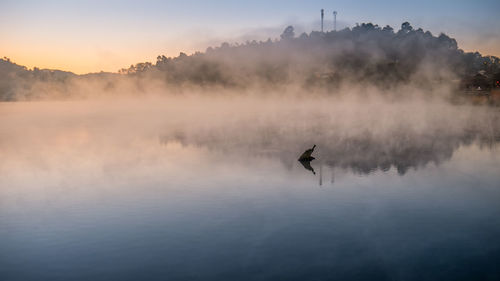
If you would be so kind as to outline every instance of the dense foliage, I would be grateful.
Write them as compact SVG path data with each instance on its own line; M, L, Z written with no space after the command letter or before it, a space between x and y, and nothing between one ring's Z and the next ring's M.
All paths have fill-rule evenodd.
M469 54L458 48L456 40L444 34L435 37L431 32L414 28L406 21L397 32L389 26L380 27L371 23L364 23L351 28L323 33L314 31L309 34L304 33L296 37L293 27L288 26L279 39L239 44L224 43L214 48L210 47L204 53L198 52L192 55L181 54L177 57L158 56L156 63L140 63L118 71L121 75L105 73L78 76L71 73L53 70L28 69L10 62L7 58L0 59L0 100L12 100L22 98L35 98L39 95L33 92L49 86L63 92L75 81L80 80L88 81L92 79L100 81L104 88L111 87L120 79L127 79L136 83L153 80L177 88L189 85L204 87L247 88L257 87L262 88L292 86L307 89L311 88L328 90L333 90L343 85L371 85L384 89L408 84L422 89L431 88L437 83L446 83L464 89L489 89L500 86L500 59L492 56L483 56L477 52Z
M133 75L145 75L166 80L171 84L193 83L198 84L216 84L241 87L295 83L304 87L319 86L335 87L342 83L373 84L384 88L405 83L410 83L423 87L433 82L453 81L459 79L466 81L479 74L484 78L481 82L483 87L494 87L500 73L500 59L492 56L482 56L478 52L467 53L458 48L456 40L444 34L434 36L429 32L414 28L406 21L396 33L390 26L382 27L369 23L357 25L351 29L323 33L313 32L295 37L293 27L287 27L281 36L281 40L259 42L255 41L232 45L225 43L216 48L208 48L205 53L199 53L189 56L182 53L176 59L158 55L156 64L140 63L127 69L122 69L121 72Z

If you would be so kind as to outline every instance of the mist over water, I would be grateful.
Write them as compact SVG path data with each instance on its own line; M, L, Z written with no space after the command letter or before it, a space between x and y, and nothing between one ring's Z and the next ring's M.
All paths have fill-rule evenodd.
M500 280L500 203L500 58L461 50L455 38L414 27L406 21L397 28L366 22L342 29L297 34L292 25L265 41L226 42L189 55L181 53L174 58L159 54L154 62L139 62L114 73L101 72L78 75L61 70L27 68L6 57L0 58L0 281L179 280Z
M1 105L3 120L1 127L3 137L1 149L3 159L12 159L24 165L47 169L80 165L82 161L90 157L96 169L107 161L121 162L129 157L162 159L161 151L174 146L180 151L186 148L201 150L228 158L245 159L264 157L278 160L287 165L294 161L303 150L317 144L317 158L324 164L363 173L379 169L386 170L393 167L403 172L409 168L420 168L430 163L437 164L450 159L455 151L463 146L477 145L481 147L495 149L500 138L499 108L465 105L453 105L441 100L412 99L390 100L374 96L370 98L315 96L311 97L259 96L193 96L152 97L137 99L130 98L59 102L5 103ZM3 161L3 169L10 169L9 161ZM67 157L67 163L57 157ZM39 159L40 163L33 163L33 159Z
M497 107L458 105L427 96L400 99L374 92L361 95L286 95L277 93L152 96L61 101L0 103L0 239L0 280L217 280L332 280L496 280L500 275L495 261L500 257L500 226L496 222L500 212L499 167L500 113ZM299 155L314 144L318 145L313 154L317 158L309 163L315 174L296 161Z

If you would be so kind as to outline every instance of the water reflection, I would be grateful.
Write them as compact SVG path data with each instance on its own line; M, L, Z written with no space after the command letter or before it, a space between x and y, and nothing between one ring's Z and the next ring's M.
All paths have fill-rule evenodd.
M316 174L312 166L311 165L311 161L313 160L298 160L303 166L305 169L311 171L314 175Z
M345 169L360 174L368 174L378 171L389 171L392 167L397 170L398 174L403 175L410 169L418 169L426 166L431 163L437 165L450 160L456 150L463 146L474 144L490 149L495 147L500 141L500 128L486 132L479 130L469 130L459 135L449 135L445 133L436 132L423 135L414 134L394 135L389 139L379 139L368 132L354 137L342 137L338 135L329 135L327 139L325 135L318 134L313 140L318 143L317 155L327 167ZM266 134L267 141L259 138L252 138L255 142L250 143L246 140L234 140L228 141L228 135L222 130L221 132L213 132L208 136L197 134L191 138L188 133L172 135L163 134L160 139L161 143L177 142L187 146L195 145L217 151L223 149L225 153L229 153L262 155L280 159L284 165L290 168L295 159L296 151L300 149L301 141L283 133ZM304 168L316 174L309 158L300 162Z
M499 175L500 153L495 148L499 140L499 123L494 115L483 114L484 108L467 109L475 112L454 123L461 108L427 121L420 114L408 121L379 118L370 124L373 114L353 120L360 112L330 115L330 106L320 111L289 114L273 107L272 113L212 116L208 115L189 117L189 110L172 106L167 114L150 115L152 104L139 111L130 104L108 115L109 107L83 106L77 110L68 106L62 113L59 106L42 110L31 103L29 110L17 104L4 110L0 128L0 276L4 280L254 280L498 280L500 275L496 260L500 258L500 203ZM297 154L314 143L318 145L314 151L316 160L297 163ZM316 188L328 183L335 184L334 188Z

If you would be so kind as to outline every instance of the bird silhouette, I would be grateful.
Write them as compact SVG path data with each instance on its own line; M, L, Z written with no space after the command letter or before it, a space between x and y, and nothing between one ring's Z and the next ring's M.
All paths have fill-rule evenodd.
M301 161L311 161L315 159L315 158L310 155L313 153L316 146L315 144L311 149L307 149L299 158L298 160Z

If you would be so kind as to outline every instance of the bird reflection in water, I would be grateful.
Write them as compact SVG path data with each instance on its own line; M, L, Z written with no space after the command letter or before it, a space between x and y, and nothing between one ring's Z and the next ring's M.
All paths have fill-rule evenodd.
M311 165L311 160L299 160L299 161L303 166L306 169L310 171L315 175L316 174L312 166Z

